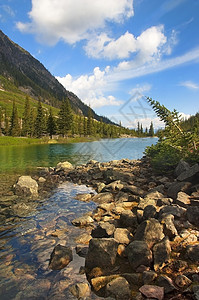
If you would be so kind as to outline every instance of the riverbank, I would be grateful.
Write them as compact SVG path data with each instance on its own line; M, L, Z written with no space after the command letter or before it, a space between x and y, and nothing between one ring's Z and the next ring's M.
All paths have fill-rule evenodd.
M95 137L71 137L65 138L51 139L47 137L39 138L34 138L20 137L0 136L0 146L17 146L26 145L45 144L63 144L74 143L87 142L96 141L100 139L101 138Z
M166 177L154 174L147 159L137 160L122 159L124 160L102 163L91 161L85 165L74 167L70 163L58 164L56 168L38 168L38 176L34 177L36 192L50 191L53 182L55 186L61 182L67 181L92 186L98 194L81 194L76 196L79 201L94 201L98 207L93 211L72 221L72 225L86 228L87 232L76 246L76 250L79 255L85 257L85 270L89 283L96 294L102 297L111 297L115 299L144 299L148 298L159 299L197 299L199 291L199 271L198 267L199 259L199 205L199 191L198 184L199 168L198 163L192 167L181 161L175 172L175 176ZM22 187L15 188L15 193L21 195L28 190ZM71 289L77 298L78 283ZM87 285L86 293L90 290Z

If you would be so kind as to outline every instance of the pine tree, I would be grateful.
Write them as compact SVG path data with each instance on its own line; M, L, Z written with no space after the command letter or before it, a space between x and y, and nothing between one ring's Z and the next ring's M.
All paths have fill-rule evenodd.
M31 134L30 125L30 103L29 98L27 95L24 109L22 124L22 135L25 136L29 136Z
M45 125L43 109L42 106L41 101L39 98L37 109L37 114L35 122L34 130L34 134L37 138L41 138L43 134L45 129Z
M11 117L10 124L9 134L12 136L19 136L20 134L20 128L18 114L17 108L15 104L15 101L13 101L13 106L12 113Z
M0 106L0 137L2 135L2 131L1 127L2 121L2 110Z
M35 109L33 107L30 111L30 121L29 119L30 125L30 136L33 137L34 135L35 127L36 113Z
M7 110L5 108L4 121L4 129L5 135L9 135L9 119L7 114Z
M52 108L50 108L49 115L47 121L47 133L49 133L51 139L52 139L52 135L56 134L56 124L55 119L52 112Z
M59 114L58 124L59 132L62 136L64 136L68 135L72 128L73 122L73 116L70 104L68 99L64 100L63 100Z
M92 135L93 133L93 121L91 108L89 106L88 112L87 127L87 135Z
M87 134L87 121L86 117L84 117L83 124L83 133L85 137Z
M149 132L149 136L152 137L154 136L154 129L152 120L150 125Z
M143 133L143 127L141 122L140 130L141 136Z

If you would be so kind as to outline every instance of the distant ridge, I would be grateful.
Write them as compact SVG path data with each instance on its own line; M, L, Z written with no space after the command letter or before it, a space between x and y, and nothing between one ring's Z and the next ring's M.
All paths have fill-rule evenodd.
M0 30L0 75L12 80L17 87L31 96L37 99L41 98L42 102L50 105L59 108L62 100L67 97L70 101L72 109L75 113L80 114L87 116L88 114L89 107L85 104L73 93L65 89L53 75L45 68L43 64L33 57L31 54L11 40ZM101 120L106 123L115 124L107 118L99 116L92 109L93 118L99 121Z

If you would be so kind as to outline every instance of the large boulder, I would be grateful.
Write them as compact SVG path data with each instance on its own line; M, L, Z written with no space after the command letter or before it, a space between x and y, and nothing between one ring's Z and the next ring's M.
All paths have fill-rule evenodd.
M122 277L118 277L109 282L106 287L106 295L115 298L113 299L118 299L129 300L131 295L130 285L126 279Z
M190 182L175 182L173 183L172 183L168 189L167 193L168 197L170 197L174 199L176 199L178 193L182 191L183 192L185 192L190 188L191 184Z
M187 208L187 218L190 223L194 224L194 225L199 227L199 206L191 206Z
M96 267L106 268L106 267L114 265L116 258L118 246L118 242L115 239L111 238L94 238L90 240L89 245L88 255L87 255L85 263L86 268L91 270L92 269Z
M151 265L152 259L152 253L147 244L145 241L134 241L128 245L126 249L126 254L128 258L130 264L133 269L136 270L140 265L149 266Z
M160 224L158 220L152 218L148 220L146 220L139 225L137 229L136 233L134 237L135 240L139 240L144 241L148 244L149 248L150 248L156 243L160 241L164 238L163 228L162 224Z
M31 176L22 176L20 177L19 177L18 181L14 186L14 188L15 194L21 197L26 197L37 198L38 196L38 182L37 184L36 180L32 179Z
M177 180L182 181L189 181L193 179L195 177L199 175L199 164L196 163L196 164L191 167L187 170L186 170L177 177Z
M60 270L67 266L73 259L72 251L71 248L58 244L54 249L50 257L49 268L53 270Z
M177 166L174 172L175 176L177 177L184 172L189 170L190 168L189 164L183 160L180 160L180 161Z
M56 171L66 171L74 169L73 165L69 162L67 161L63 162L59 162L56 167Z

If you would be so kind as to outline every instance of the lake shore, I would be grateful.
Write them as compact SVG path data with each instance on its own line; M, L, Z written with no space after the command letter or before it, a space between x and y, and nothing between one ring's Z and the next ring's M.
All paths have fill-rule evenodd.
M91 161L84 165L73 167L70 163L58 164L56 168L38 168L38 175L34 179L41 194L51 190L54 183L54 187L62 182L69 181L79 184L85 184L94 188L98 194L81 194L76 196L79 201L94 201L98 207L93 211L72 221L74 226L87 228L87 234L78 244L76 248L77 253L85 257L85 270L89 283L96 294L102 297L111 297L115 299L144 299L148 297L158 299L193 299L198 296L199 286L198 264L199 242L199 208L198 204L199 198L198 182L199 170L198 164L192 167L183 162L180 163L175 171L175 176L155 175L148 160L144 158L140 160L132 160L126 159L102 163ZM24 190L19 188L14 190L23 196Z

